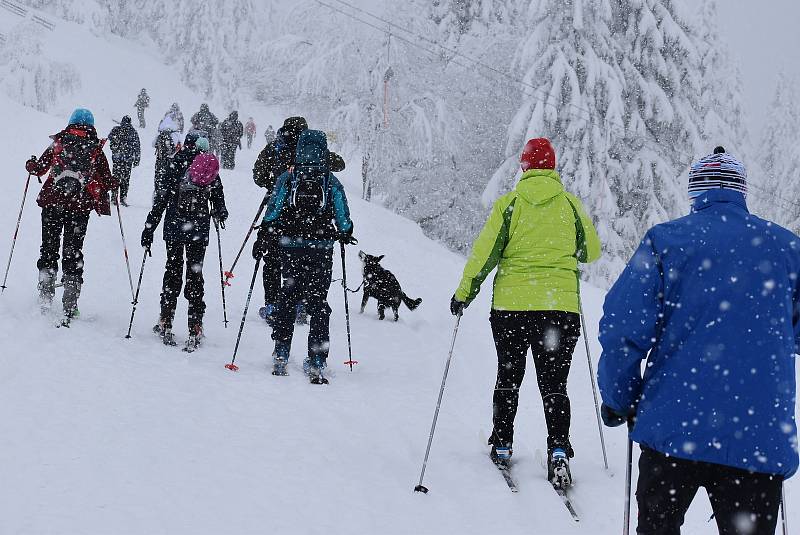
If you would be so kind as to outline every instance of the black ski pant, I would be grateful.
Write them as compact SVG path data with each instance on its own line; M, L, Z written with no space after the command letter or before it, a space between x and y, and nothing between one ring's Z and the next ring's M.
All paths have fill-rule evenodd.
M324 366L328 355L329 341L329 324L331 309L327 302L327 296L332 278L332 249L307 247L285 247L280 249L283 276L285 280L281 290L277 314L272 336L275 342L290 347L295 324L297 305L302 303L311 317L308 341L308 355L314 365L320 367Z
M137 108L137 114L139 125L139 127L143 129L146 128L146 124L144 114L144 108Z
M221 151L221 167L224 169L234 169L235 165L235 155L237 147L237 144L234 144L223 142L220 147Z
M201 242L186 243L174 242L166 242L166 249L167 256L161 296L161 318L169 328L171 326L183 282L185 263L185 271L186 283L184 289L184 296L188 302L188 324L190 331L197 325L202 325L203 318L206 306L204 302L204 292L203 263L207 245Z
M519 391L525 372L528 349L532 351L538 384L543 403L548 435L547 441L549 453L555 448L564 448L571 458L573 454L569 439L570 417L570 403L567 393L567 381L573 352L580 333L580 318L578 314L561 311L505 311L491 310L490 320L498 357L497 379L493 397L493 431L490 443L500 447L513 445L514 421L518 407Z
M128 194L133 163L132 161L123 161L113 160L113 175L119 180L120 186L120 200L125 200Z
M42 209L41 219L42 223L42 240L40 250L40 257L37 263L38 270L49 270L54 273L58 273L59 250L61 254L63 274L78 281L82 285L84 266L82 249L87 229L90 212L71 212L59 206L50 206Z
M265 305L270 305L277 306L280 294L282 278L281 269L281 249L277 244L268 248L263 260L263 273L262 277L264 292L264 299Z
M247 148L250 149L252 145L253 137L253 135L252 134L248 134L246 135L247 143Z
M675 458L643 446L639 462L639 476L636 494L639 512L637 534L644 535L679 535L685 514L700 487L706 488L720 535L774 535L777 522L783 478L775 475L756 473L721 465Z

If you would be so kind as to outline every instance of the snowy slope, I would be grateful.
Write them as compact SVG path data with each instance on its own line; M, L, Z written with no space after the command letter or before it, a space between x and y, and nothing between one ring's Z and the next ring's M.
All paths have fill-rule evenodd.
M365 315L352 315L354 357L361 362L352 373L342 364L347 354L341 286L333 284L329 297L333 311L330 386L309 386L300 369L306 329L297 329L289 378L271 377L269 330L252 309L248 316L238 360L239 374L222 368L230 358L253 266L247 248L227 296L230 327L223 329L215 244L208 248L206 267L206 346L191 356L161 345L149 331L156 319L164 255L159 229L152 259L147 262L132 340L124 340L130 312L130 294L116 218L92 216L87 237L82 317L71 329L56 329L38 313L35 298L39 227L35 182L29 194L8 288L0 298L0 404L3 498L0 502L0 534L117 534L236 533L355 534L618 533L621 525L625 433L618 429L605 431L613 478L602 467L583 342L579 342L572 373L575 504L584 521L575 525L545 481L534 452L544 447L544 420L532 375L523 388L515 447L520 493L512 496L487 460L479 436L489 433L495 360L488 322L488 290L468 310L460 330L427 474L428 495L414 494L453 325L447 306L464 260L423 235L417 226L380 207L359 201L359 166L352 164L343 177L362 250L385 255L384 265L395 273L409 295L425 299L418 312L402 310L399 324L378 321L372 302ZM22 127L0 142L0 161L7 162L7 194L0 197L0 227L8 233L0 244L0 259L5 261L25 176L22 163L32 153L39 153L75 104L93 108L101 134L107 134L112 119L129 112L138 89L147 86L153 98L150 125L176 99L188 116L201 103L155 55L121 40L101 40L76 26L60 22L46 49L80 69L82 88L49 116L22 107L0 96L0 107ZM257 151L240 152L238 170L222 174L231 218L222 238L226 269L256 211L262 192L252 184L249 173ZM142 260L138 239L149 205L152 186L153 156L148 150L133 176L130 208L122 211L134 273ZM587 286L584 295L594 359L599 356L596 333L603 293ZM713 533L707 499L701 496L689 513L687 533ZM262 125L298 110L242 109ZM356 248L348 249L347 269L353 289L361 282ZM185 336L185 301L181 298L175 327L179 337ZM141 134L144 146L155 136L152 127ZM792 507L792 522L800 523L800 507ZM260 303L258 281L253 304ZM357 309L357 297L351 297L351 310ZM333 277L341 272L337 256Z

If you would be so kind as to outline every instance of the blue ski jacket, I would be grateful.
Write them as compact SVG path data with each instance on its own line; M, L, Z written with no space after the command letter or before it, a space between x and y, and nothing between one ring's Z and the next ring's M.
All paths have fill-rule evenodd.
M597 373L604 403L620 414L637 414L631 439L656 451L684 459L713 463L766 474L793 475L798 467L797 432L795 417L796 380L795 359L800 339L800 238L788 230L749 214L743 194L719 188L695 198L691 215L652 227L606 297L599 337L603 350ZM646 358L643 375L640 366Z

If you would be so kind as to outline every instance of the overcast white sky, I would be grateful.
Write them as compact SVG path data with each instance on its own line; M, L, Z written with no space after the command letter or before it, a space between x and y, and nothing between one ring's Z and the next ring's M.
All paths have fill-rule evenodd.
M763 128L766 111L774 93L778 73L783 70L800 80L800 2L796 0L718 0L720 15L719 24L722 36L729 42L734 58L738 62L742 76L746 117L752 139L757 144Z

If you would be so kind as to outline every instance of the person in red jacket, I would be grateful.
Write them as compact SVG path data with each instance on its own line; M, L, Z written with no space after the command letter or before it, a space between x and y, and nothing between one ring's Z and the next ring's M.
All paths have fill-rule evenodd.
M64 292L62 301L64 316L61 324L68 326L77 309L77 303L83 281L83 255L82 250L90 213L93 209L100 215L111 215L109 192L118 188L118 181L112 176L103 148L104 141L98 138L92 113L88 109L78 108L73 112L65 129L51 136L52 143L38 159L33 155L26 163L27 172L40 177L50 172L37 198L37 203L42 209L42 241L37 266L39 270L39 298L43 313L49 311L55 292L55 281L58 270L59 250L63 240L63 248L61 252Z

